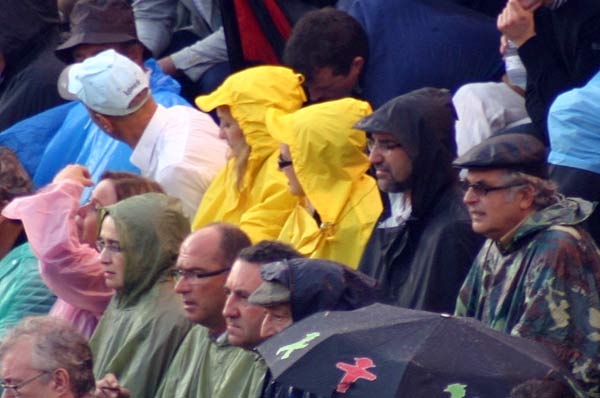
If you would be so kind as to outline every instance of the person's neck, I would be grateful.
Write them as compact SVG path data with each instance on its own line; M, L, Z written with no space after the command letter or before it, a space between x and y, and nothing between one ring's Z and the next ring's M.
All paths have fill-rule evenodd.
M124 121L121 129L124 131L124 140L132 149L136 147L158 108L157 104L151 97L144 106L134 113L132 117Z
M210 328L208 328L209 336L213 339L215 340L220 336L226 331L226 325L224 321L223 324L216 327Z

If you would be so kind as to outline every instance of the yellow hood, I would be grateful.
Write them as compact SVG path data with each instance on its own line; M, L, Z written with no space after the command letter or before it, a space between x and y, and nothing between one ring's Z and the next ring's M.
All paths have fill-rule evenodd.
M267 132L265 125L265 113L268 108L275 108L285 112L293 112L300 108L306 99L302 84L304 80L302 74L297 74L290 68L279 66L257 66L240 71L228 77L223 84L210 94L197 97L195 103L202 111L209 112L220 106L226 105L230 107L231 114L235 118L243 132L246 141L253 151L260 147L268 147L272 150L277 149L277 144Z
M295 172L305 194L320 216L323 223L334 223L342 216L341 212L359 185L367 184L374 185L374 180L365 175L369 167L369 160L365 153L366 141L366 132L351 127L358 121L372 112L371 106L366 102L350 98L312 105L290 114L284 114L280 109L269 109L267 116L267 128L276 140L289 145Z

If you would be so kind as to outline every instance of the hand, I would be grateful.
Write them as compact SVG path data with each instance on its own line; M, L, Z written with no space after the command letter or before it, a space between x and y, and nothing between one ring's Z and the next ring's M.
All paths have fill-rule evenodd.
M508 46L508 40L505 35L502 35L500 39L500 46L499 51L502 57L504 58L507 46Z
M519 47L536 34L533 14L537 7L529 8L528 9L524 8L518 0L509 0L506 6L497 19L497 27L507 39L512 41Z
M67 179L74 180L78 182L84 186L93 186L93 181L91 180L91 176L87 168L84 166L76 164L72 164L65 167L54 177L53 182L56 183Z
M171 58L167 56L159 60L158 63L161 69L164 73L174 77L177 73L177 69Z
M93 396L99 398L126 398L132 396L129 390L125 388L121 387L118 380L114 374L108 373L103 379L96 381L96 388Z

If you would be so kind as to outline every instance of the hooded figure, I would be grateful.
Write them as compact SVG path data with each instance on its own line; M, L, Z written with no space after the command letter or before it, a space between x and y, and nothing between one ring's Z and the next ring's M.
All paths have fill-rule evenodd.
M263 322L261 332L262 337L272 336L291 324L299 321L311 315L321 311L352 310L367 306L375 302L378 294L375 281L363 274L338 263L326 260L298 258L261 265L261 275L263 282L248 298L249 303L267 307L267 314ZM317 398L315 394L301 391L294 387L284 385L272 379L270 372L266 376L261 397L268 398L288 397ZM268 307L289 305L291 319L281 320L282 312L273 318Z
M205 193L192 225L193 231L212 222L221 221L238 225L254 242L276 239L284 222L294 206L294 199L288 191L284 176L277 171L277 143L269 134L265 125L265 115L268 108L272 107L285 112L292 112L300 108L306 99L302 86L303 78L288 68L277 66L259 66L239 72L229 77L219 88L209 95L197 97L196 103L199 108L207 112L223 106L227 106L242 132L249 152L244 166L240 168L241 156L235 155L231 156L224 170L219 173ZM220 127L223 131L223 120Z
M306 257L321 258L340 262L353 268L357 267L364 248L382 208L380 196L373 178L365 174L370 166L365 152L366 142L365 132L351 128L358 120L373 112L367 102L349 98L309 106L292 114L284 115L275 110L270 110L267 116L267 124L270 133L283 143L282 149L289 148L290 159L279 158L281 170L288 176L290 189L298 198L296 206L284 225L278 239L290 244Z
M63 102L56 89L56 82L64 64L57 59L53 53L54 47L59 43L59 18L56 0L0 0L0 60L0 132L19 121Z
M363 255L359 270L379 281L384 294L384 302L409 308L434 311L452 311L460 287L483 240L472 231L469 216L462 201L462 191L458 188L456 174L450 165L456 150L454 138L454 114L449 91L430 88L425 88L394 98L376 111L356 124L356 128L365 129L370 135L387 134L400 145L389 151L404 151L411 165L411 173L403 184L406 188L401 192L389 192L388 197L390 204L382 215L378 227L374 230ZM400 217L394 212L398 195L403 195L409 203L408 212ZM371 161L376 169L385 161L377 158L374 147L371 152Z
M90 341L90 345L94 354L94 371L96 378L102 378L108 373L114 373L124 387L130 389L134 397L153 397L179 345L191 326L183 310L179 296L175 293L169 273L177 255L180 244L189 231L188 221L182 213L178 202L164 194L150 193L132 197L103 209L100 222L103 234L107 217L112 218L119 238L120 252L113 252L111 256L122 254L124 258L123 286L118 288ZM108 247L103 247L100 253L102 263L106 251L113 251Z
M339 310L354 310L374 303L377 298L376 281L359 272L353 270L344 265L332 261L317 259L298 258L266 264L261 267L261 276L264 282L249 296L249 303L266 306L289 303L293 322L297 322L317 312Z

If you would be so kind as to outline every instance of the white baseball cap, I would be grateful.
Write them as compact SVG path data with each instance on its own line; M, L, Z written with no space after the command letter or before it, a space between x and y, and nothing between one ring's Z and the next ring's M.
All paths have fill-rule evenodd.
M61 73L58 83L58 90L61 96L68 100L80 99L87 107L101 114L116 116L128 115L138 110L150 98L149 79L141 67L128 58L111 49L102 52L80 63L76 63L69 66ZM144 89L148 89L148 96L132 107L130 106L133 99Z

